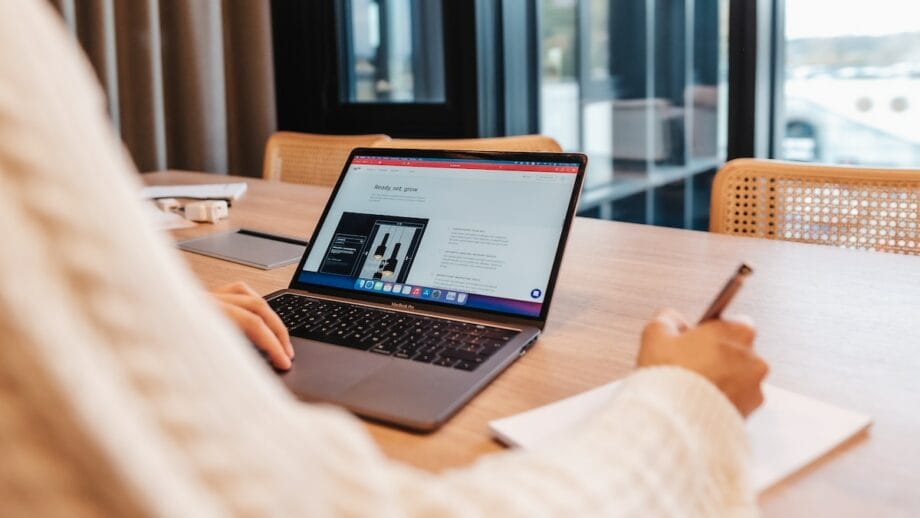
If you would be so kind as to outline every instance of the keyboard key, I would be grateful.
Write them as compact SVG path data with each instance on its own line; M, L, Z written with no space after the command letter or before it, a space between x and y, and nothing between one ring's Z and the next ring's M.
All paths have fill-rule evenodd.
M443 357L448 357L454 359L466 361L474 363L482 363L485 358L477 353L459 350L444 350L439 354Z
M443 366L445 367L449 367L453 366L453 364L457 362L457 360L453 358L442 357L435 361L434 362L435 365Z
M435 355L428 353L422 353L413 357L412 360L414 361L426 363L430 363L436 359Z
M379 344L369 348L370 352L381 354L388 355L392 354L394 350L393 346L389 344Z

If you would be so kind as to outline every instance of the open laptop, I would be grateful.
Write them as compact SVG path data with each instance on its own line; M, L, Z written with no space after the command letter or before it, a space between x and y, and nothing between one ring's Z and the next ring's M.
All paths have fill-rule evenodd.
M282 376L287 386L302 399L336 403L360 415L417 430L435 430L534 343L545 323L564 247L584 175L586 157L580 154L431 151L359 148L352 151L288 288L265 297L290 330L297 355L292 369Z

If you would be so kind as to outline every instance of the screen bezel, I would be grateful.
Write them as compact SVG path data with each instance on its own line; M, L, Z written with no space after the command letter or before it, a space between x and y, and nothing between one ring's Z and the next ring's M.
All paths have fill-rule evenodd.
M289 288L314 293L335 296L364 302L394 306L396 302L402 307L425 311L478 318L519 322L541 327L546 320L553 296L561 262L581 191L588 157L579 153L554 153L487 151L457 151L381 148L355 148L351 152L319 218L316 223L307 247L292 277ZM350 168L354 157L359 155L386 158L398 158L402 157L477 160L525 161L552 162L569 162L579 164L560 235L540 315L531 316L477 308L473 309L459 305L412 298L394 297L390 295L377 295L373 292L298 282L299 277L331 207Z

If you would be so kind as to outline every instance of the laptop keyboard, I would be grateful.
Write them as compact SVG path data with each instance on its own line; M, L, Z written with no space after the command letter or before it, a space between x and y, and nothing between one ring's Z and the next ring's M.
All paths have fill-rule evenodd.
M469 371L473 371L516 335L517 331L434 317L416 315L319 299L288 293L270 300L269 304L279 315L293 336L409 360Z

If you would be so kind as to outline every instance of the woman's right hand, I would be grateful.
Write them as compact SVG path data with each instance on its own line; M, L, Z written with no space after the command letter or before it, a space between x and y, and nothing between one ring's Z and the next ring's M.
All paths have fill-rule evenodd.
M694 327L688 324L685 318L674 310L667 309L659 312L643 331L637 366L642 367L670 365L682 367L700 374L711 381L717 388L725 394L743 416L747 416L763 402L761 384L768 371L768 365L753 351L753 344L756 333L748 318L741 321L713 320Z

